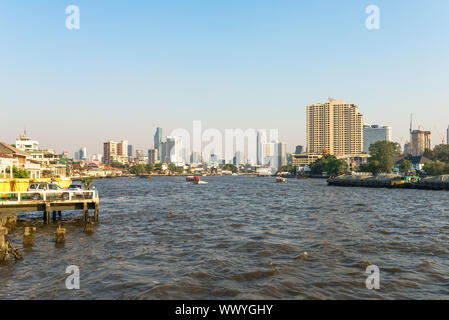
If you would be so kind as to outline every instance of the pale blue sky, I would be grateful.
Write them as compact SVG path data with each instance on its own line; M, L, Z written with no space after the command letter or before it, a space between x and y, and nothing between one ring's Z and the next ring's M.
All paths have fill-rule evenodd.
M0 0L0 100L1 116L0 141L12 143L26 125L31 136L44 146L72 152L85 145L90 153L102 151L102 141L125 138L138 148L151 148L156 125L162 127L167 135L174 128L191 129L193 120L201 120L204 128L278 128L281 140L287 142L290 153L297 144L305 144L305 105L326 100L329 96L358 104L367 124L392 125L394 140L408 139L409 113L414 113L416 127L420 125L433 132L433 143L440 142L435 126L445 135L449 122L449 0L422 1L404 0L339 1L227 0L108 1L104 0L66 1ZM71 31L65 28L65 8L72 3L80 6L81 30ZM372 31L365 29L365 8L372 3L380 8L381 29Z

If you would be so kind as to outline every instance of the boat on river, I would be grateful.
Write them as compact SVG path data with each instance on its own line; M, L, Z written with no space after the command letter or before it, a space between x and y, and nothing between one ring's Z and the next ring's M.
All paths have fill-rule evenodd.
M191 181L195 184L206 184L209 182L201 181L199 176L195 176L193 181Z
M282 177L277 177L276 180L277 183L286 183L287 182L286 178Z

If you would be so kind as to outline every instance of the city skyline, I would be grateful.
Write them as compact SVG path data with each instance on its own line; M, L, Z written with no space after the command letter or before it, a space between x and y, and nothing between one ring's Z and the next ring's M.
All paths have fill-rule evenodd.
M279 128L279 140L286 142L288 152L292 152L297 144L306 145L306 106L323 101L330 97L357 104L367 124L392 126L392 140L404 144L409 138L409 114L414 113L415 130L420 126L433 133L432 145L439 144L435 128L444 134L449 122L449 93L445 76L449 70L449 47L444 30L448 30L449 22L444 16L449 8L448 1L435 1L432 6L422 3L374 1L381 11L380 30L368 30L365 26L367 2L336 3L331 1L312 3L299 3L295 1L244 3L229 1L224 4L202 1L187 4L176 0L171 4L137 1L133 4L77 1L81 17L80 30L72 31L65 28L65 2L30 3L2 2L0 13L0 37L5 49L0 53L2 72L0 79L4 92L0 98L3 114L1 133L4 141L12 143L26 126L32 138L40 141L42 147L73 153L83 146L92 153L102 152L102 141L126 139L137 149L150 149L155 127L162 127L167 134L177 128L190 129L192 120L201 120L206 128L255 128Z

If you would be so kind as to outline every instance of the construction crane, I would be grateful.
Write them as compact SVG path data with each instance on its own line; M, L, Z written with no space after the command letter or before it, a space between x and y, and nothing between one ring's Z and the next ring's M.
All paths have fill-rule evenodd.
M436 126L434 126L434 127L436 131L440 137L442 141L442 144L445 144L446 142L445 138L444 137L440 132Z

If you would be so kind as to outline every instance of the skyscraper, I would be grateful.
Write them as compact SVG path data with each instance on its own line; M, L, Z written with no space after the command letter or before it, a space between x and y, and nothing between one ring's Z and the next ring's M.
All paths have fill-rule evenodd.
M158 150L156 149L149 149L148 152L148 160L149 164L155 164L159 162L158 159Z
M411 140L411 154L414 156L419 156L423 155L424 151L431 148L431 132L429 131L415 130L411 133L412 142Z
M78 160L81 160L86 161L87 159L87 149L88 148L84 147L80 149L78 153Z
M162 138L162 128L160 128L158 127L154 136L154 149L158 150L158 160L161 160L162 152L161 148Z
M258 130L257 133L257 165L263 165L265 164L264 160L265 156L264 154L265 152L265 144L267 143L266 138L266 134L265 130Z
M297 145L295 149L295 154L301 154L303 152L304 148L302 145Z
M278 167L279 167L287 165L287 159L286 148L286 144L282 142L278 142L276 145L277 168Z
M161 145L162 153L161 158L163 162L172 163L178 165L179 165L183 164L182 149L182 137L168 136L166 139L166 141L161 143Z
M234 161L234 165L236 165L237 166L246 164L245 153L240 151L236 151L235 154Z
M369 149L370 145L376 142L381 141L392 141L391 127L390 126L368 125L364 125L363 132L363 152L365 153L369 153Z
M320 103L307 106L307 149L309 153L321 154L325 151L336 156L361 154L363 150L363 117L359 112L358 107L354 104L338 100L330 99L323 104Z
M133 161L133 145L128 145L127 156L128 154L128 161L131 162Z

